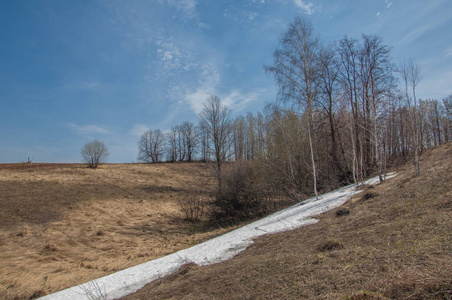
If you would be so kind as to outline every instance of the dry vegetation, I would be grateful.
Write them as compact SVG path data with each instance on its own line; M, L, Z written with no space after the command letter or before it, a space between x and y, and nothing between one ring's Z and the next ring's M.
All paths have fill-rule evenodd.
M205 163L183 163L150 165L144 164L105 164L94 170L80 164L0 164L0 299L27 299L58 291L165 255L201 242L221 233L226 230L206 228L203 224L184 221L177 200L184 194L205 189L215 184Z
M191 265L184 267L177 273L150 284L135 294L129 295L126 299L320 299L452 299L452 142L438 148L427 151L421 159L421 176L413 177L412 163L400 169L397 177L377 186L369 186L339 209L323 214L319 223L292 231L260 238L252 247L231 260L202 268Z

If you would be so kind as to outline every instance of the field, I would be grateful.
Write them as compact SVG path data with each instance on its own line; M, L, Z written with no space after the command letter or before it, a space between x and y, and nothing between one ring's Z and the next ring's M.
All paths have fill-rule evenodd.
M215 184L208 165L200 163L169 164L105 164L94 170L79 164L0 164L0 299L28 299L58 291L165 255L201 242L222 233L226 230L207 228L202 224L185 221L176 200L191 191L206 191Z
M190 263L176 273L154 282L124 299L388 299L452 299L452 142L425 152L421 159L421 175L414 178L412 165L408 164L398 168L396 177L379 185L364 187L362 192L337 209L321 214L319 223L287 232L259 237L252 246L229 261L202 267ZM176 200L191 191L208 191L215 183L208 165L199 163L177 164L105 164L95 171L79 164L0 164L0 299L29 299L61 290L176 251L191 246L232 229L213 229L202 222L196 223L184 221Z
M151 283L136 293L123 298L128 300L147 299L349 299L354 300L377 299L452 299L452 142L425 152L421 159L421 174L417 177L413 176L414 171L411 163L399 168L396 177L379 185L365 187L362 193L357 195L340 208L325 213L319 217L319 223L283 233L261 237L250 248L228 261L222 263L201 267L192 264L184 266L177 273Z

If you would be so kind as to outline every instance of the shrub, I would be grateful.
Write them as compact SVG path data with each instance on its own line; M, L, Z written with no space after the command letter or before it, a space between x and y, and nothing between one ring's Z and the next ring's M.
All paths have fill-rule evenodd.
M212 213L213 220L222 223L231 223L242 220L262 216L269 212L272 196L270 192L265 187L260 185L258 181L258 177L252 163L243 161L236 161L224 166L221 176L221 180L222 184L214 199L214 209Z
M350 210L347 208L341 208L336 211L336 216L339 217L345 216L350 214Z
M185 219L191 221L199 221L202 217L204 213L205 200L200 194L192 192L187 194L180 198L178 198L177 202L179 205L185 216Z
M345 247L339 242L334 240L330 240L328 241L327 241L318 246L317 249L320 252L326 252L342 249Z

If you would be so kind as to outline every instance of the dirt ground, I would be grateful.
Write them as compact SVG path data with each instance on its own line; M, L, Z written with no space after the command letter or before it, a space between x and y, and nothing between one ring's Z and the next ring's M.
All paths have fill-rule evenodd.
M339 208L319 216L320 222L291 231L258 238L252 246L232 259L222 263L201 267L192 264L184 266L177 273L151 283L136 293L123 298L128 300L147 299L347 299L354 300L377 299L452 299L452 142L428 151L422 155L420 176L415 177L412 162L397 170L398 176L379 185L370 186Z
M210 229L201 224L184 221L176 199L189 191L206 190L215 183L207 165L200 163L177 163L173 164L105 164L94 170L79 164L0 164L0 299L27 299L52 293L183 249L225 232L225 229Z

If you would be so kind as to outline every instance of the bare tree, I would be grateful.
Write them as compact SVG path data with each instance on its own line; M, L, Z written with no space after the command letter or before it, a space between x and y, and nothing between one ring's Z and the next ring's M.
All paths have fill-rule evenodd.
M394 68L390 56L390 48L383 44L382 38L375 35L363 35L362 38L363 43L361 47L360 56L360 78L362 90L362 104L364 115L364 125L366 140L366 165L370 167L373 165L377 166L380 182L383 181L382 167L383 165L383 156L381 152L382 139L381 128L382 114L386 105L386 96L394 85L394 79L392 75Z
M339 148L338 141L338 133L336 117L336 112L338 109L339 104L340 90L338 78L337 62L335 53L331 47L327 48L322 48L320 52L319 59L321 65L320 72L320 100L319 102L327 118L329 127L329 134L331 141L330 154L332 163L334 166L336 173L339 173L341 177L345 177L345 171L340 162L338 155Z
M452 119L452 94L450 94L450 95L442 99L443 104L448 118Z
M444 126L445 134L444 132L446 142L452 139L452 134L451 136L452 130L452 94L450 94L450 95L442 99L446 115L443 122L445 123Z
M173 127L166 135L167 141L167 161L173 162L177 161L178 157L178 129L177 127Z
M210 96L204 104L204 107L200 114L201 121L209 135L211 143L208 144L209 149L214 155L217 167L217 174L219 189L221 189L221 169L222 165L228 156L232 140L231 138L232 128L232 121L231 112L227 106L223 105L217 96Z
M163 132L159 129L153 130L155 131L150 130L146 131L141 137L140 141L138 142L139 148L139 152L138 159L145 162L151 162L155 163L161 161L164 153L164 143L165 141Z
M246 137L245 131L246 129L245 120L243 116L238 116L234 121L233 126L233 130L234 152L234 159L237 160L243 160L245 151L245 135Z
M411 125L413 134L414 148L414 161L415 175L418 176L420 171L419 162L420 140L419 115L419 111L418 104L416 96L416 88L422 78L421 70L418 64L414 60L410 59L402 62L399 71L401 75L405 88L405 92L406 104L410 113Z
M314 138L314 106L318 95L319 75L319 62L318 58L320 47L318 38L314 35L312 25L306 20L297 17L294 22L289 25L289 28L280 41L280 48L274 52L274 65L266 68L267 72L273 73L279 87L279 95L281 100L295 104L298 107L307 115L307 125L312 167L314 191L317 199L318 198L317 183L317 175L313 142Z
M193 157L197 151L197 147L199 143L199 136L198 129L193 123L185 121L180 127L181 132L182 130L182 134L184 141L183 145L184 143L186 150L186 157L188 162L192 161Z
M356 185L364 181L363 167L361 163L360 156L361 143L359 138L361 129L359 125L360 114L358 105L359 83L359 73L358 68L359 64L358 59L359 49L357 40L346 37L339 41L336 51L338 54L338 79L341 84L344 97L348 100L350 107L349 121L350 135L350 139L352 151L352 157L351 161L354 181Z
M105 144L104 143L97 140L95 140L87 143L82 147L81 152L83 159L83 161L87 163L91 168L97 168L99 164L105 162L109 154L108 150Z

